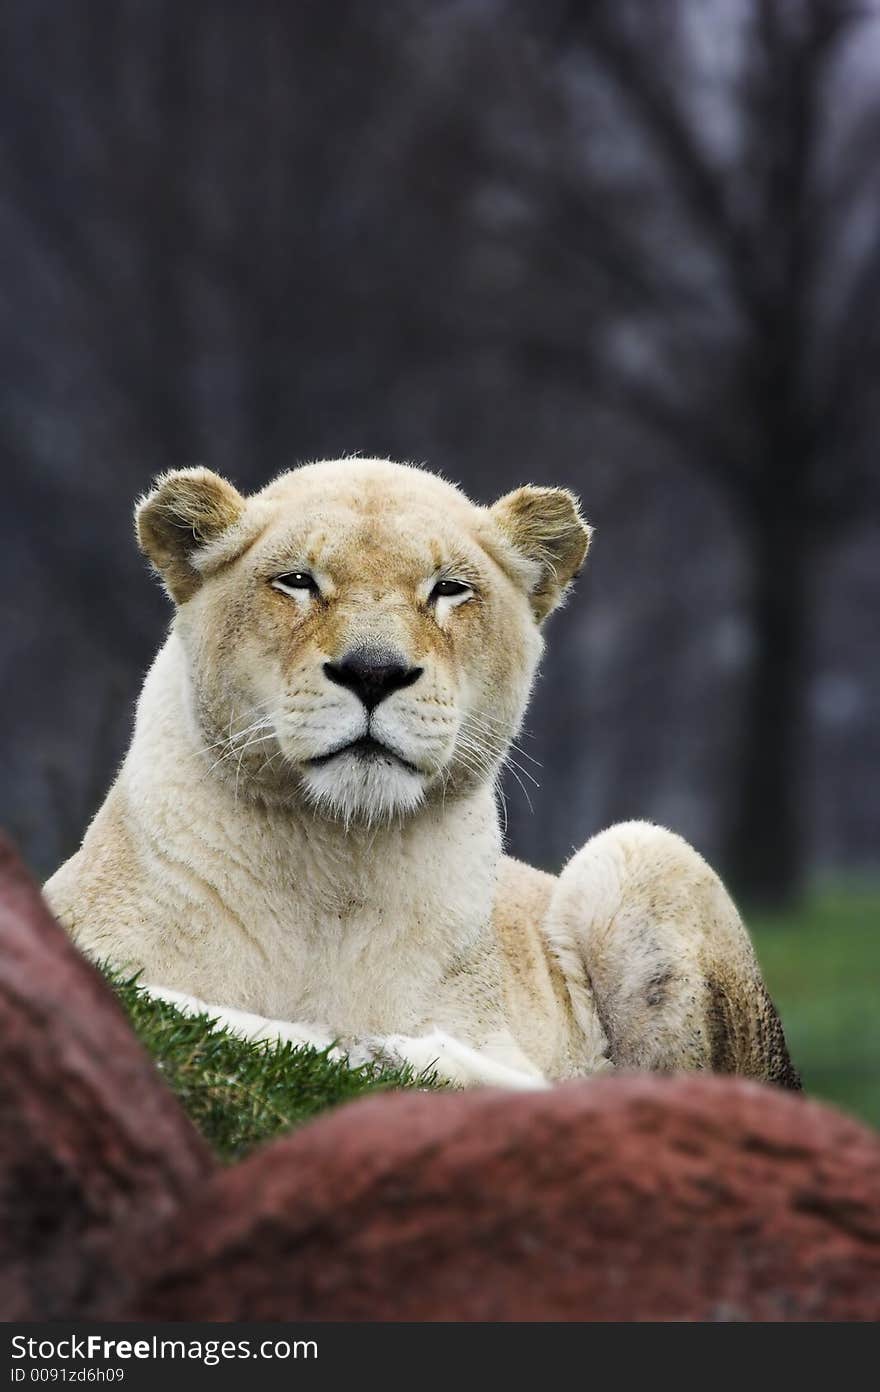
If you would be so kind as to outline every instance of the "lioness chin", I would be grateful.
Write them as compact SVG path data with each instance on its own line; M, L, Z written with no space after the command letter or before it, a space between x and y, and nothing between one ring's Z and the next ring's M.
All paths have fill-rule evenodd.
M457 488L422 470L381 460L353 458L298 467L250 498L203 468L167 474L137 508L138 540L177 607L169 636L145 681L128 757L78 851L50 880L45 891L56 914L87 954L140 973L151 989L191 1010L205 1009L247 1035L340 1049L351 1058L388 1055L456 1082L532 1087L616 1065L654 1069L709 1068L799 1085L747 934L721 882L693 849L671 832L639 822L617 826L592 839L555 879L503 856L495 786L525 709L542 648L541 625L561 599L587 554L591 534L571 493L557 489L523 487L488 508L474 506Z

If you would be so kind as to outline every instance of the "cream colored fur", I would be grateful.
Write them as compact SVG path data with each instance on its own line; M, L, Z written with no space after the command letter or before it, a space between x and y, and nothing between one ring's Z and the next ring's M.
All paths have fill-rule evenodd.
M694 850L668 831L637 822L614 828L588 842L556 880L503 856L495 785L523 715L542 646L540 627L583 561L590 538L572 497L562 490L523 489L485 510L433 474L387 461L350 459L295 469L249 500L203 469L168 475L139 507L138 538L178 606L172 629L144 684L129 755L78 851L46 884L48 902L85 952L142 974L153 990L189 1010L205 1009L245 1035L336 1048L355 1060L384 1055L437 1071L454 1083L530 1087L612 1066L713 1067L775 1077L765 1046L766 998L748 938L723 887ZM392 655L418 676L369 710L326 670L353 651ZM348 746L368 735L388 751Z

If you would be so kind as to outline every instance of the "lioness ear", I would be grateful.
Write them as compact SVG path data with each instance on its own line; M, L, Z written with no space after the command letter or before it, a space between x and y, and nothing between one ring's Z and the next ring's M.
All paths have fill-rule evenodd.
M489 511L507 540L527 564L523 569L536 619L540 622L560 603L568 586L581 567L589 547L593 529L581 517L576 497L566 489L525 486L501 498Z
M206 468L191 468L167 473L159 478L154 489L139 502L136 509L136 529L139 546L157 571L172 599L178 604L185 602L197 589L201 581L201 573L191 562L195 552L215 539L240 519L246 502L233 486Z

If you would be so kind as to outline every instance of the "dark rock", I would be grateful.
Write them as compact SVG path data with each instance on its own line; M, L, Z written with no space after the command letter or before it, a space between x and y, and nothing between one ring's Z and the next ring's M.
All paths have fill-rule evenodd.
M854 1320L880 1317L880 1138L834 1111L771 1087L721 1077L630 1075L604 1078L534 1094L388 1095L354 1104L274 1144L216 1177L188 1208L169 1222L143 1266L143 1290L130 1308L137 1317L199 1320Z
M125 1298L132 1251L213 1166L206 1148L137 1041L123 1013L97 972L80 956L50 914L38 890L8 842L0 836L0 1319L16 1320L108 1314Z

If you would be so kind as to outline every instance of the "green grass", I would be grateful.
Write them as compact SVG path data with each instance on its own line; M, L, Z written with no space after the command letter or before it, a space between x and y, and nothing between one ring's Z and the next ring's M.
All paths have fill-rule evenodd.
M817 894L796 914L752 919L751 926L769 988L781 1012L791 1051L808 1092L880 1126L880 893L846 891ZM411 1071L372 1064L352 1070L314 1050L294 1051L291 1046L248 1043L210 1026L209 1017L187 1018L169 1005L152 999L134 983L113 981L137 1033L194 1122L223 1160L235 1160L259 1143L300 1124L321 1111L370 1092L392 1088L437 1086L434 1077L414 1077Z
M313 1049L295 1050L288 1044L250 1043L219 1029L212 1029L210 1016L186 1017L170 1005L152 998L132 980L122 981L109 977L140 1039L155 1059L169 1086L216 1153L225 1161L235 1160L260 1143L305 1121L317 1113L370 1092L392 1088L437 1086L433 1074L415 1076L410 1069L367 1064L354 1070Z
M880 1127L880 891L848 889L829 890L813 896L795 913L751 919L750 925L767 983L781 1014L792 1056L802 1075L806 1091Z

